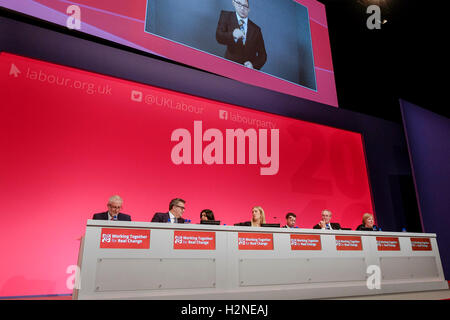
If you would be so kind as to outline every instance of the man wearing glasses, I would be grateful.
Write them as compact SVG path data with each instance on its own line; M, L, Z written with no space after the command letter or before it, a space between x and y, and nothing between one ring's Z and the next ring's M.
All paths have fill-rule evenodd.
M102 220L123 221L131 221L131 216L127 214L121 213L120 211L122 207L123 201L121 197L117 195L115 195L110 197L108 202L107 204L108 210L107 212L99 213L94 214L92 219L97 220Z
M262 33L260 28L248 18L250 9L248 0L231 0L236 12L226 11L221 11L216 33L216 39L219 43L227 46L225 54L225 58L244 65L246 67L259 70L265 64L267 57Z
M178 198L174 198L176 199L171 200L169 206L169 212L165 213L155 213L151 221L152 222L175 223L184 223L184 218L183 220L182 215L185 209L185 200Z

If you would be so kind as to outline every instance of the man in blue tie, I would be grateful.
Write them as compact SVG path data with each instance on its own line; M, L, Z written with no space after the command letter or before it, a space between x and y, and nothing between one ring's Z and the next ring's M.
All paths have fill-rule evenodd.
M321 216L322 218L317 225L316 225L312 228L314 229L333 230L337 230L341 229L341 227L339 223L331 223L332 213L330 210L326 210L326 209L322 211Z
M216 39L219 43L227 46L225 54L225 58L244 65L246 67L259 70L265 63L267 59L267 55L261 30L255 23L248 18L250 8L248 0L231 0L236 12L228 11L221 11L216 33Z

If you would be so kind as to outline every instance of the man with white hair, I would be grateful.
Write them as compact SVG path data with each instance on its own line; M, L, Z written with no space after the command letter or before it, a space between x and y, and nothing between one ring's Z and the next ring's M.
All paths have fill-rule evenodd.
M322 218L317 225L314 226L313 229L333 230L340 230L341 228L340 224L338 223L332 223L331 220L332 216L332 212L329 210L326 209L322 211L321 216Z
M97 220L102 220L123 221L131 221L131 216L127 214L121 213L120 211L122 207L123 201L121 197L117 195L115 195L110 197L108 202L107 204L108 210L107 212L99 213L94 214L92 219Z

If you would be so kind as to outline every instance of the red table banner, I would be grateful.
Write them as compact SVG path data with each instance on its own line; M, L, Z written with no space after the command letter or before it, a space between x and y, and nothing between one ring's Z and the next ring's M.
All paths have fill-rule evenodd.
M182 249L205 250L215 250L216 246L216 236L215 232L186 231L174 231L174 238L173 249Z
M412 249L414 251L432 251L432 249L431 240L428 238L410 238Z
M238 250L273 250L273 234L261 233L238 233Z
M291 250L321 250L321 240L320 235L298 234L291 234L290 236Z
M150 249L150 230L134 229L112 228L102 228L100 240L100 248L105 249Z
M361 251L363 250L362 245L362 241L360 236L335 236L336 245L336 249L339 251Z
M399 238L397 237L376 237L378 251L400 251L400 247Z

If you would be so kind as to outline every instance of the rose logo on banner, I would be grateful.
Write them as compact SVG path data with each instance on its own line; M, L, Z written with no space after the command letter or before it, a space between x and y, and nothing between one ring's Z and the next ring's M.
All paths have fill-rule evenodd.
M100 249L150 249L150 230L143 229L143 230L140 229L102 228L100 239Z
M415 251L432 251L432 249L431 240L428 238L410 238L412 250Z
M182 236L175 236L175 238L174 243L178 244L182 244L183 243Z
M111 241L111 234L103 234L102 237L102 242L106 242L110 243Z
M341 251L361 251L363 250L361 237L359 236L335 236L336 248L336 250Z
M238 250L274 250L273 234L257 233L238 233Z
M290 237L291 250L321 250L321 240L320 235L297 235L291 234Z
M180 249L203 250L215 250L215 232L190 231L174 231L174 238L173 247L175 250Z
M378 251L400 251L400 247L399 238L397 237L376 237Z

